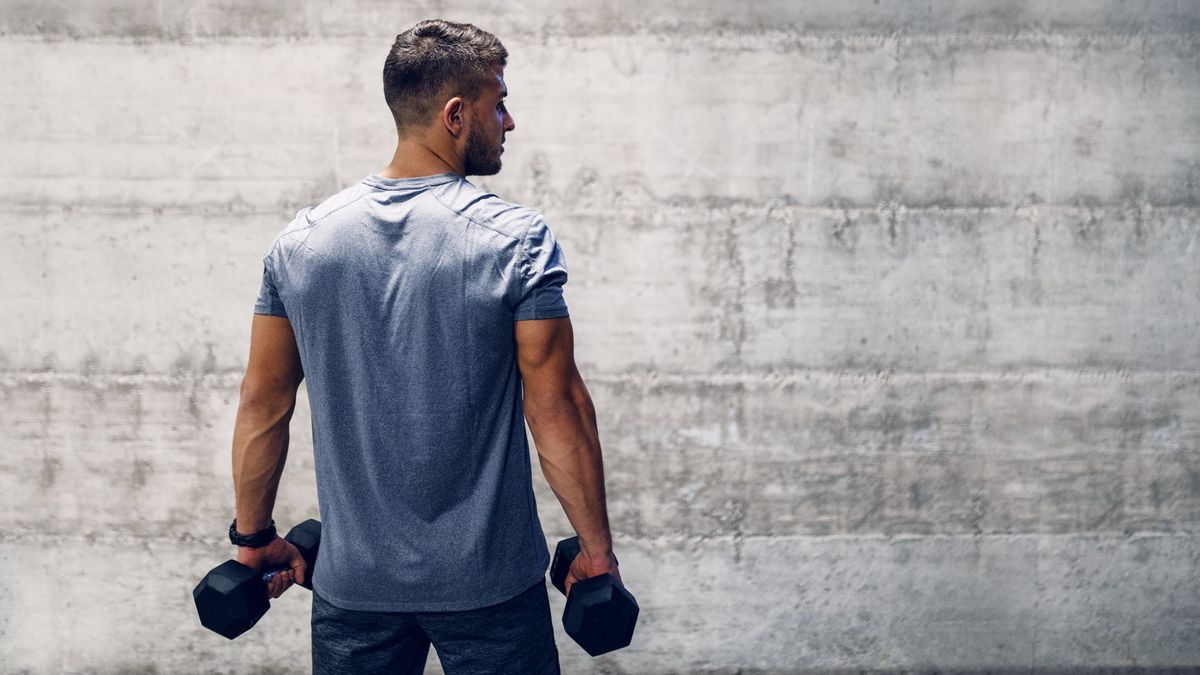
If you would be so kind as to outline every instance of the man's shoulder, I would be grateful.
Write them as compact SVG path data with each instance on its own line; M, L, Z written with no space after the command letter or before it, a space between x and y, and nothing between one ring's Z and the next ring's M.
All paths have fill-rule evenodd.
M464 218L480 227L514 240L523 241L534 233L549 229L541 212L533 207L505 199L462 178L458 180L431 186L425 190L421 200L423 204L417 208L425 218L434 217L440 212L451 218ZM318 204L301 208L295 214L292 220L276 233L271 249L277 246L286 258L308 240L315 230L337 230L339 225L355 224L361 221L363 198L377 191L375 187L360 181L328 197Z
M477 225L517 240L523 239L534 223L544 223L543 215L538 209L522 204L504 199L463 179L455 183L439 186L440 190L433 191L432 195L442 206Z
M295 220L288 226L296 229L300 229L310 226L337 214L345 211L347 207L358 202L366 195L373 191L372 187L360 181L328 197L317 205L306 207L297 212Z
M287 237L303 230L310 229L321 221L325 220L338 213L347 211L346 207L358 202L362 197L370 192L370 187L360 183L348 187L326 198L318 204L305 206L296 211L292 219L277 233L277 239Z

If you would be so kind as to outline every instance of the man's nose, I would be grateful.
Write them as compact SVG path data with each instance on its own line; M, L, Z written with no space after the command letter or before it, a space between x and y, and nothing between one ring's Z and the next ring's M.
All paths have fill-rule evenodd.
M505 131L511 131L515 129L515 121L511 114L507 114L506 117Z

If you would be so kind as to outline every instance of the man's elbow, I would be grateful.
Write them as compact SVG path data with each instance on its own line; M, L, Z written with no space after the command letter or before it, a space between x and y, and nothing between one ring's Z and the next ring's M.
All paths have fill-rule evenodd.
M524 414L531 427L536 428L549 421L559 416L564 412L566 400L561 396L540 395L532 396L527 390L523 404Z
M240 407L273 410L289 410L293 407L296 401L298 387L287 383L271 382L248 378L244 378L240 388Z
M525 414L531 426L560 422L566 419L574 419L590 411L592 407L590 396L580 379L574 378L564 386L551 388L541 392L526 392L525 403Z

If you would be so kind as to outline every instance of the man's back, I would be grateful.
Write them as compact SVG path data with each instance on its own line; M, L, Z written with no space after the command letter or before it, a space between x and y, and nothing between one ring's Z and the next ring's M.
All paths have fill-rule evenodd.
M400 179L371 175L313 208L302 209L271 245L265 261L263 288L254 312L289 317L304 368L312 415L319 507L324 529L313 581L316 592L342 608L379 611L442 611L472 609L509 599L543 577L550 560L534 502L513 329L515 320L568 316L561 289L567 275L562 253L546 223L535 210L505 202L452 173Z

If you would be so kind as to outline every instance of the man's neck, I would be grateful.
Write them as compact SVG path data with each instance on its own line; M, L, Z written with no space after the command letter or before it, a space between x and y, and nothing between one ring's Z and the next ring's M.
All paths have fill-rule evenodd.
M444 173L455 173L463 177L464 171L462 160L449 148L436 148L418 138L404 138L398 141L396 150L389 165L377 173L383 178L404 178L419 177Z

